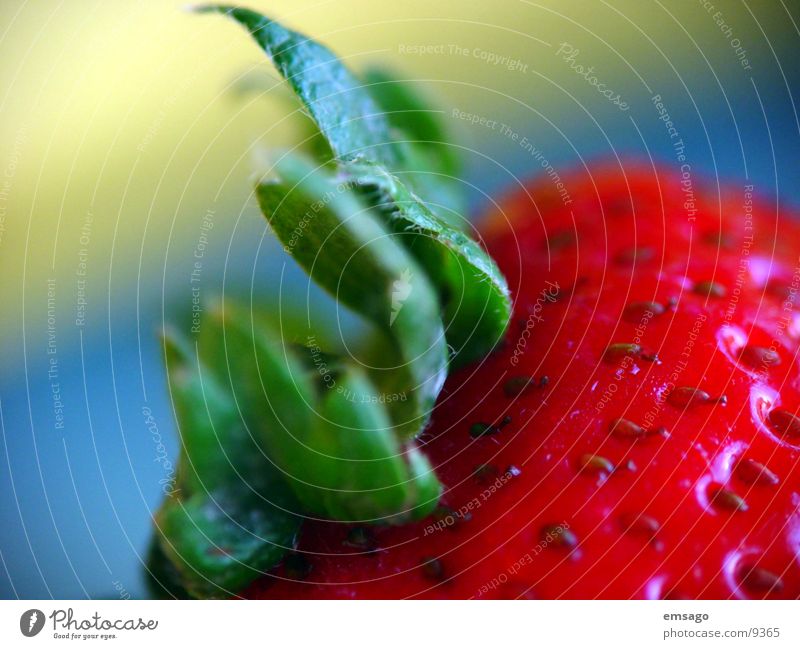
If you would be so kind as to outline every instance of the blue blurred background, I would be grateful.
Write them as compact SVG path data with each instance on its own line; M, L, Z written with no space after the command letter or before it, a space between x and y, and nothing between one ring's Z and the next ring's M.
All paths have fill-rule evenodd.
M265 147L291 147L304 130L283 84L244 33L219 17L189 15L172 1L5 0L0 21L0 287L3 296L0 312L0 513L0 595L5 598L146 597L141 561L147 545L152 515L173 472L177 445L157 334L163 323L190 319L192 293L189 278L198 249L202 254L201 298L235 294L271 307L311 307L322 319L336 317L329 299L312 289L307 299L305 279L270 238L249 191ZM413 0L400 3L254 0L251 5L329 44L357 70L376 62L391 66L433 98L463 150L474 216L489 204L488 197L541 170L541 163L500 129L472 123L463 112L501 122L530 141L557 172L596 158L635 156L676 164L675 147L652 99L658 94L682 140L695 180L753 185L786 206L800 205L800 124L797 112L800 7L790 2L566 0L479 2ZM620 98L615 105L586 79L594 77Z

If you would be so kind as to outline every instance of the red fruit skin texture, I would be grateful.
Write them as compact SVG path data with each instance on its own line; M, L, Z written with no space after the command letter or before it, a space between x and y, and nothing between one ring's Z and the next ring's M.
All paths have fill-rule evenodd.
M367 542L347 525L314 521L306 524L297 549L309 568L300 575L280 567L241 594L250 598L799 598L800 591L800 431L791 428L800 403L797 351L800 340L800 227L795 215L762 200L747 186L720 186L645 162L600 163L565 175L563 193L545 177L507 195L484 221L485 244L509 280L516 311L503 345L487 358L450 376L421 443L446 488L438 515L404 527L370 528ZM488 435L470 435L475 423L491 424ZM706 396L686 400L687 387L703 390ZM637 344L642 349L611 348L615 344Z

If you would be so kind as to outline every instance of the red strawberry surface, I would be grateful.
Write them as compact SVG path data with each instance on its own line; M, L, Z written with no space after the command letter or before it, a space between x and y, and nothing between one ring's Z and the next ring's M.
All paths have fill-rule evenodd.
M546 178L506 196L483 230L486 245L506 276L515 298L515 316L503 345L485 360L451 375L421 441L446 489L437 515L415 524L392 528L364 528L324 522L306 524L296 553L242 594L254 598L800 598L800 381L797 354L800 337L800 226L793 216L762 201L746 186L721 188L684 174L639 164L608 164L568 174L561 192Z

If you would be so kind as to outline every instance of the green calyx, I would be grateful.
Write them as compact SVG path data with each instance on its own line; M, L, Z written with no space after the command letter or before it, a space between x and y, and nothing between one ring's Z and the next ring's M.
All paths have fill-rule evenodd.
M443 128L406 84L374 71L362 82L325 47L251 10L211 5L195 11L225 13L246 28L288 82L315 123L322 143L314 160L285 153L256 187L257 200L275 235L311 278L371 325L375 338L367 362L283 343L273 327L249 311L226 301L210 312L191 344L172 331L163 336L169 382L182 444L177 487L156 515L157 534L150 567L154 581L163 574L193 597L229 596L275 565L294 545L304 516L367 524L397 524L429 515L437 505L441 487L430 464L413 441L425 427L451 365L460 365L484 356L502 339L512 307L504 278L482 248L454 225L461 209L453 150L443 143ZM323 381L314 360L324 356L330 375Z

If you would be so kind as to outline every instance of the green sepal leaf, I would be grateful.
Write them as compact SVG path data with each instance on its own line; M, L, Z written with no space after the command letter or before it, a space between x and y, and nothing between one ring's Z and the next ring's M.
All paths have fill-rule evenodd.
M513 310L506 280L488 253L464 233L440 219L396 176L377 163L365 160L348 162L345 168L354 183L369 191L371 202L384 216L388 224L404 245L414 256L438 290L443 307L447 340L454 352L453 365L459 366L483 357L499 343L505 332Z
M213 367L219 382L225 385L250 433L260 441L284 430L299 431L312 427L317 397L312 373L282 341L265 320L228 300L207 310L198 343L201 357L208 365Z
M408 183L431 204L431 208L443 219L460 227L464 206L458 182L453 176L457 169L457 159L453 149L444 145L444 133L438 121L422 108L423 101L404 84L390 82L384 73L371 72L374 83L363 83L327 48L303 35L285 28L262 14L246 9L222 5L195 6L194 12L225 14L245 27L291 86L326 140L330 150L341 161L360 156L381 163L391 170L408 174ZM327 151L311 133L307 138L307 147L323 162L329 162ZM414 114L421 121L415 126Z
M163 336L170 391L181 443L177 487L184 493L207 492L240 479L241 475L251 474L258 469L260 449L243 425L237 409L228 392L217 379L210 367L201 362L198 351L174 331L166 331Z
M400 162L398 151L391 143L388 121L361 81L350 72L329 49L301 34L288 29L259 13L248 9L224 5L201 5L192 9L200 13L220 13L228 16L247 29L303 103L330 145L331 149L338 158L343 159L356 155L366 155L394 167Z
M401 152L402 166L389 170L402 175L403 182L424 199L430 210L446 223L456 229L463 229L466 222L464 215L466 210L461 181L458 176L461 167L456 148L450 145L441 117L441 111L430 109L431 103L426 98L417 93L409 82L400 80L384 69L375 68L365 71L364 79L371 93L383 110L392 128L395 144Z
M433 109L427 98L418 93L408 81L401 80L384 68L369 68L362 76L370 93L384 111L391 127L400 131L418 147L429 154L429 168L442 174L453 176L457 175L461 166L455 148L448 144L449 140L441 116L441 111Z
M156 517L158 540L161 551L175 568L186 591L194 597L222 597L234 594L256 576L275 564L293 547L300 524L294 495L244 425L227 389L202 362L195 350L174 334L165 334L164 340L171 393L182 443L176 489L164 502Z
M366 318L393 341L401 363L383 372L386 376L377 382L392 384L394 393L406 395L406 400L391 400L392 419L401 437L409 438L417 435L425 425L445 379L447 370L447 351L438 298L424 271L349 187L349 181L339 182L302 159L285 155L275 168L279 179L261 182L256 189L262 211L285 248L316 282L333 294L335 298Z
M424 516L432 510L438 500L440 485L427 461L412 444L399 441L380 391L367 375L357 368L344 365L333 383L318 382L316 368L309 368L297 349L284 345L269 325L251 317L247 311L226 302L221 307L208 311L201 336L200 347L203 357L224 355L225 375L251 430L259 434L271 460L279 469L306 512L341 521L396 523Z
M412 443L402 444L394 433L387 409L379 400L380 393L366 375L356 367L350 367L339 379L335 388L322 395L320 414L316 427L306 433L305 444L319 454L315 458L305 459L310 453L295 453L295 472L306 475L305 481L298 485L298 495L303 503L316 505L317 512L340 521L370 523L399 523L421 518L433 511L439 499L441 486L427 460Z
M187 498L167 499L158 514L157 522L162 539L162 550L176 567L187 591L194 597L227 597L237 594L240 590L279 562L288 550L294 547L299 525L296 517L265 504L264 497L248 488L232 486L218 489L209 494L197 493Z

